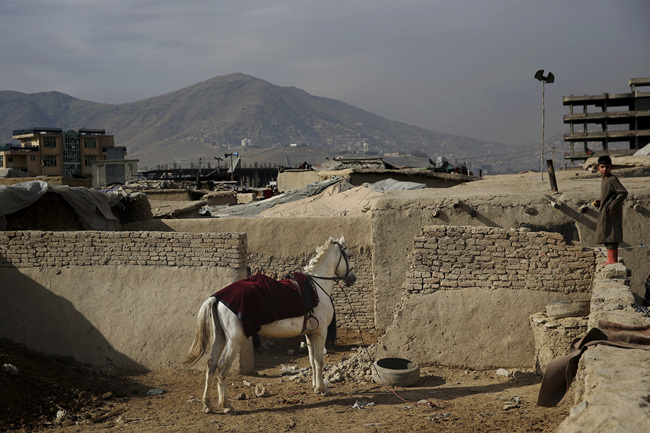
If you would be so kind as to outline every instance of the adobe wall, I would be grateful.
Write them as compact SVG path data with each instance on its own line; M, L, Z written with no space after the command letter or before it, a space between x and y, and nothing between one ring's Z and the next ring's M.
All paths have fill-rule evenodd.
M569 415L558 428L558 433L577 433L581 432L604 433L633 432L650 431L650 372L647 368L650 364L650 350L639 348L623 348L604 345L596 345L588 348L580 358L577 374L569 392L574 392L575 404ZM608 321L630 326L649 327L650 319L633 309L634 297L628 278L628 268L622 263L598 269L595 275L589 320L589 328L599 327L600 320Z
M543 231L561 233L565 239L579 242L581 246L590 248L603 246L594 242L597 214L596 209L587 205L598 195L599 182L598 178L579 180L586 186L572 189L560 194L550 193L544 184L540 184L538 189L515 193L517 178L512 176L512 185L478 195L473 189L479 187L470 185L437 191L425 190L395 194L387 193L373 204L371 219L373 238L373 268L383 272L375 272L374 279L376 294L376 325L378 329L385 329L392 323L392 311L401 298L400 288L411 265L406 258L413 248L412 241L426 225L434 225L490 227L505 229L528 228L534 231ZM645 178L626 178L624 183L630 194L623 206L624 238L627 242L621 244L619 254L631 271L632 287L641 287L649 269L647 252L650 241L650 185ZM551 206L552 201L559 204L556 208ZM599 255L598 259L603 261L604 255Z
M284 192L304 188L306 185L320 181L319 176L319 172L312 170L286 170L278 172L277 178L277 188L279 192Z
M362 292L355 295L363 315L362 326L384 330L392 323L392 312L401 299L401 288L410 266L407 258L413 247L412 242L424 226L435 225L490 227L506 229L519 228L559 233L565 239L579 242L582 246L590 248L597 246L594 241L597 214L596 210L587 206L599 190L599 178L576 180L585 187L573 187L561 194L549 193L543 184L524 192L514 192L502 185L496 190L477 193L478 183L440 190L432 189L389 193L373 203L371 211L362 216L306 218L233 218L178 220L169 219L125 225L127 230L218 231L253 232L249 237L249 260L254 271L262 270L271 274L281 275L290 268L302 267L312 250L304 250L304 245L316 245L322 242L320 238L329 234L345 234L348 238L348 244L362 254L356 254L358 275L363 279L352 290L359 288ZM624 238L630 241L621 245L620 256L632 270L631 281L638 286L647 273L647 244L650 240L650 190L644 178L628 178L625 183L630 193L624 207ZM353 324L351 317L347 314L339 318L344 327ZM634 244L639 241L647 243L643 249ZM554 208L550 205L553 200L560 205ZM517 183L517 177L508 178Z
M194 336L195 316L201 303L217 289L246 276L246 233L205 233L111 232L82 231L76 232L8 231L0 233L0 315L0 336L25 344L37 350L71 356L81 361L97 365L139 370L179 367Z
M372 264L373 251L369 218L362 216L356 217L282 218L219 218L155 220L124 225L124 230L152 230L199 233L232 232L247 232L248 248L247 262L253 273L261 272L276 278L281 278L289 273L302 270L314 255L316 248L324 243L330 235L337 239L343 234L350 252L357 280L353 286L341 288L335 286L332 296L335 306L338 326L356 328L357 322L361 328L375 328L375 307L376 297Z
M528 321L530 315L543 309L549 301L583 295L590 290L595 257L593 250L566 243L559 233L533 232L527 229L510 230L486 227L456 226L426 226L414 240L409 258L410 269L407 273L400 302L392 314L392 321L379 345L378 357L406 357L424 365L438 364L480 369L506 367L530 368L534 365L535 347Z

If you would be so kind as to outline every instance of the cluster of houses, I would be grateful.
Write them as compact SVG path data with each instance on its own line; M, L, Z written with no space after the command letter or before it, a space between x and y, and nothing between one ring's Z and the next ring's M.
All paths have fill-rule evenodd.
M124 183L137 177L137 160L125 160L126 147L115 147L113 135L107 135L103 129L84 129L64 131L60 128L52 128L34 127L36 128L13 130L13 139L19 141L18 145L8 144L0 147L0 168L6 172L5 177L17 178L45 176L54 183L97 188L115 183ZM16 183L18 180L4 183Z

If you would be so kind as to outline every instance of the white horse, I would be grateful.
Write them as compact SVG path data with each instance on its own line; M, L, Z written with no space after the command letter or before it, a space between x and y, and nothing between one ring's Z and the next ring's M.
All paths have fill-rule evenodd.
M323 379L323 359L328 325L332 320L334 309L330 296L335 282L343 280L349 285L355 283L356 277L350 260L351 256L345 244L345 240L343 236L337 241L330 236L326 243L317 249L317 253L303 270L310 277L319 297L318 305L313 310L313 316L317 320L309 320L309 325L306 330L304 316L280 320L261 326L259 334L273 338L286 338L306 334L310 362L312 369L312 384L315 392L324 394L329 393ZM215 413L210 404L210 385L215 371L217 376L218 406L226 413L235 412L226 396L226 376L236 355L247 338L241 320L226 306L212 295L202 304L197 315L197 328L194 340L189 350L184 364L188 366L195 364L208 350L212 346L211 353L207 363L206 380L202 401L204 413Z

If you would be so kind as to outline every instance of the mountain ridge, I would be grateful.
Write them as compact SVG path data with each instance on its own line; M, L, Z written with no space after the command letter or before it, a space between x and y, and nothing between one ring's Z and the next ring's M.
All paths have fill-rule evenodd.
M443 156L452 160L462 158L483 158L487 156L521 151L521 145L517 146L442 133L387 119L338 100L312 95L294 86L282 87L239 72L212 78L162 95L123 104L108 104L82 100L57 91L28 94L14 91L0 91L0 137L4 141L11 137L12 130L41 126L58 127L63 129L100 128L115 136L116 146L126 146L130 159L139 159L141 167L172 163L176 161L195 161L209 159L227 149L240 148L242 139L249 139L252 145L245 150L252 154L255 149L281 147L295 143L335 154L345 152L395 153L420 152L430 157ZM523 166L531 166L531 162L523 161ZM500 171L509 170L504 166Z

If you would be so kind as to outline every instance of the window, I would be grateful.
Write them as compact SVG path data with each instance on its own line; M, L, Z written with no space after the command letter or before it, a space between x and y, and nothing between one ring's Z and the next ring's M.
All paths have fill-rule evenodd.
M42 158L42 164L40 165L47 167L56 167L57 165L57 156L55 155L44 155Z
M4 167L4 156L2 155L0 155L0 167Z
M50 136L48 136L43 138L43 146L47 148L56 148L56 137Z
M96 148L96 144L97 138L91 137L88 137L84 138L84 147L87 148Z
M30 155L30 161L36 161L36 156L32 155L31 157Z
M86 167L90 167L97 159L97 156L85 156L84 159L84 164Z

